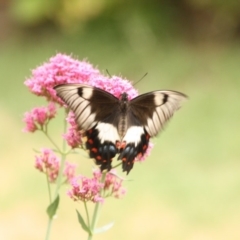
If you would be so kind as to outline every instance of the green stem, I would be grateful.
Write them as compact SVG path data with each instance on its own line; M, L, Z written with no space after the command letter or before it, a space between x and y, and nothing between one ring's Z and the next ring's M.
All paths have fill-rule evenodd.
M50 235L51 228L53 219L51 218L49 218L48 221L47 230L45 240L48 240Z
M87 226L90 227L90 221L89 214L87 206L87 202L84 201L84 206L87 217Z
M91 240L93 236L94 230L96 226L99 216L100 209L101 205L101 202L97 202L95 206L93 215L92 219L91 230L91 234L89 234L88 239L89 240ZM99 182L103 183L105 182L105 178L106 178L107 171L104 171L102 174L101 181ZM101 197L103 194L104 189L102 187L100 194Z
M47 184L48 188L49 200L50 204L52 201L51 191L49 179L48 176L48 175L46 172Z
M48 134L48 132L43 130L42 131L49 140L54 146L58 151L60 154L61 152L61 151L57 145Z
M63 171L64 169L65 164L66 154L65 155L67 145L65 140L63 140L62 147L62 152L59 148L48 134L47 131L43 131L44 133L53 145L54 145L61 155L61 160L59 172L57 180L57 183L54 195L54 200L55 200L59 193L59 190L61 186L62 182ZM48 221L47 230L45 240L48 240L50 235L53 219L54 218L49 218ZM67 123L64 118L64 127L63 131L65 134L67 127Z

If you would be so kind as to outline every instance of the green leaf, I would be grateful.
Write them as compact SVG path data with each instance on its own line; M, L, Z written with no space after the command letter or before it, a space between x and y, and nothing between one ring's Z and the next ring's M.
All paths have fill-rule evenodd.
M55 215L59 205L59 200L60 202L59 194L54 201L47 207L47 213L50 219L52 219Z
M98 228L94 230L94 234L96 234L104 232L110 229L114 224L114 222L112 222L102 227Z
M77 209L76 211L78 216L78 220L83 229L90 234L91 234L91 231L85 222L83 218L79 212L78 211Z

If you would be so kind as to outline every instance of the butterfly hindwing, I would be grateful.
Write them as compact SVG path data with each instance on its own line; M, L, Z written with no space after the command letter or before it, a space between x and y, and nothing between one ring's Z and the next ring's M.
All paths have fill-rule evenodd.
M120 148L120 153L118 157L118 159L122 160L122 169L128 173L129 173L133 166L136 158L140 160L141 158L145 153L148 147L149 141L150 136L142 126L131 126L127 131L127 132L122 141L125 143L123 147L124 148Z
M115 142L119 140L118 134L117 133L116 128L115 128L109 124L104 123L100 123L95 126L95 127L91 129L86 131L87 140L86 144L86 148L89 150L89 154L91 158L94 158L97 165L101 165L101 170L107 169L109 171L111 168L111 164L112 160L118 152L118 150L116 147ZM107 129L108 129L107 134L106 136L102 136Z

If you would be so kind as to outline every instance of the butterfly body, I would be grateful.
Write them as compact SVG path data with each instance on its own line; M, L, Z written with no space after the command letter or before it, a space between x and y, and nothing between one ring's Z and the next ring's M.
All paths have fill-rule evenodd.
M135 159L144 155L148 147L150 137L156 136L163 128L165 124L173 114L180 106L180 104L186 97L184 94L172 91L156 91L143 94L131 100L128 99L128 94L124 92L119 99L107 92L101 89L82 84L63 84L55 87L57 94L70 108L74 113L80 130L84 130L87 138L86 146L89 151L90 157L95 159L96 164L101 165L101 170L105 169L110 170L112 159L118 154L118 159L122 161L123 170L128 172L132 169Z

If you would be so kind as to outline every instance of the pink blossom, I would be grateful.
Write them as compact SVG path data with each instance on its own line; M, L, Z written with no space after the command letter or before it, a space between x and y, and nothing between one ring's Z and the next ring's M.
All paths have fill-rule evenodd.
M26 127L23 130L23 131L28 132L34 132L48 123L49 120L55 117L56 113L56 108L54 103L50 102L48 106L46 107L38 107L33 109L29 112L26 112L24 115L24 119L22 120L26 123Z
M111 78L99 75L92 78L91 78L88 84L95 87L99 88L108 92L114 95L115 97L120 98L122 93L126 92L128 95L128 99L130 100L137 96L138 94L136 89L134 88L133 87L129 81L120 77L116 76L112 76Z
M55 117L56 113L56 106L53 102L49 102L47 109L48 107L48 118L51 119Z
M70 184L71 180L75 177L75 171L77 166L78 165L74 164L68 162L65 162L65 167L64 172L63 172L67 179L67 183L68 181Z
M24 118L23 120L26 124L25 128L22 130L25 132L35 132L38 128L33 117L32 113L31 112L27 112L24 114Z
M119 198L124 195L125 195L126 191L126 190L122 185L123 179L120 178L117 174L115 169L111 169L106 175L106 176L104 184L104 195L105 197L110 196L114 196L115 198ZM100 181L102 174L100 170L98 169L97 169L93 171L93 173L94 177Z
M119 98L123 92L127 92L130 99L137 96L137 92L130 83L130 82L126 80L116 76L110 77L102 75L98 69L93 67L91 64L85 61L79 61L69 56L62 54L57 54L57 55L49 59L49 61L38 67L32 71L32 76L24 82L27 87L28 87L31 92L39 96L43 96L52 101L60 103L62 106L62 102L56 95L56 93L53 87L60 84L73 83L83 83L100 88L106 91L111 93L115 96Z
M81 131L80 133L79 128L75 120L75 116L74 113L70 112L69 111L68 117L66 119L70 126L67 131L67 133L63 134L63 138L67 141L68 145L72 147L72 148L76 148L82 143L81 136Z
M76 60L69 56L62 54L58 54L53 57L47 62L33 70L32 71L32 77L31 77L25 81L25 85L28 87L31 92L39 96L45 96L49 100L55 101L59 102L59 100L56 96L56 93L53 87L59 84L68 83L84 83L88 81L92 77L100 74L99 70L94 68L91 64L85 61L80 61Z
M98 179L94 178L89 178L79 175L79 176L72 179L71 182L72 187L71 190L68 191L68 195L75 201L82 201L84 202L91 201L95 203L98 202L103 202L104 199L100 195L103 184L98 181Z
M46 121L48 117L47 114L47 108L43 107L38 107L40 108L34 108L32 111L33 118L36 122L37 123L41 126L44 125L44 124Z
M59 160L56 156L51 149L42 149L41 152L40 156L35 156L35 166L39 171L43 172L47 175L50 182L55 182L56 178L57 179L59 171Z

